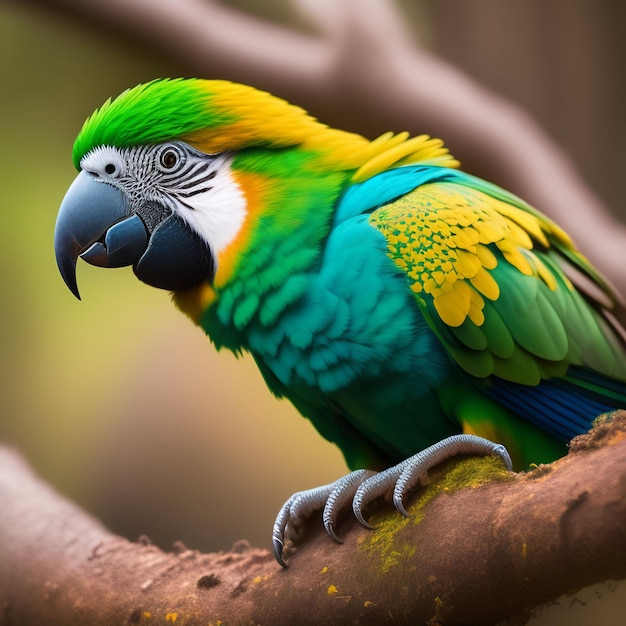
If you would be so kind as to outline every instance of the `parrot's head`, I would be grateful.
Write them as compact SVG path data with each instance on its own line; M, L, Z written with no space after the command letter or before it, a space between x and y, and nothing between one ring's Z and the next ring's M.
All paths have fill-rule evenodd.
M254 88L225 81L189 79L161 79L129 89L113 100L109 100L86 121L75 142L72 158L79 173L62 201L55 228L55 254L63 279L77 298L76 263L79 256L91 264L104 267L131 266L139 279L153 286L173 291L185 290L213 280L219 254L232 243L245 221L250 207L240 179L233 169L233 161L243 152L254 150L278 151L302 144L325 127L299 108Z
M251 249L251 237L264 240L283 236L299 226L323 221L323 207L331 208L348 182L359 182L394 164L419 162L452 166L456 163L439 140L424 136L409 138L407 133L388 133L371 142L359 135L327 127L296 106L252 87L220 80L160 79L134 87L106 103L86 120L73 146L73 161L79 173L61 203L55 231L55 253L62 277L77 298L76 263L79 256L92 265L107 267L132 266L137 277L147 284L175 292L177 299L223 280L242 259L241 248Z

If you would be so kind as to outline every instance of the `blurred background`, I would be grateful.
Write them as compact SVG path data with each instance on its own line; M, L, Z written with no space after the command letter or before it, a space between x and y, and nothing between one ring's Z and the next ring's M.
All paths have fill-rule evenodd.
M73 141L85 117L110 96L155 77L197 74L202 70L131 30L73 14L72 3L5 3L0 3L0 174L3 192L0 237L0 280L2 299L0 331L0 438L18 447L47 481L101 519L111 529L132 539L144 534L166 549L177 539L194 549L221 550L244 537L259 546L269 547L273 516L291 492L333 480L346 471L341 455L285 402L272 399L250 359L217 353L201 332L173 308L167 294L139 283L130 270L103 271L80 262L77 273L83 301L75 301L58 274L51 245L57 208L75 174L70 157ZM591 2L580 0L477 0L460 4L451 0L408 0L393 5L414 42L465 72L469 77L528 112L573 161L580 176L615 216L616 224L625 222L621 177L626 165L626 126L622 112L626 86L623 69L626 5L606 0ZM285 28L310 29L305 16L286 1L258 2L218 2ZM459 154L466 168L503 183L480 157L480 141L473 152ZM207 68L206 77L241 78L221 71L219 57ZM395 126L391 119L372 123L371 137ZM334 125L331 105L316 114ZM357 120L361 132L368 133L368 120ZM434 132L421 126L417 110L415 124L420 132ZM335 119L355 118L343 111Z

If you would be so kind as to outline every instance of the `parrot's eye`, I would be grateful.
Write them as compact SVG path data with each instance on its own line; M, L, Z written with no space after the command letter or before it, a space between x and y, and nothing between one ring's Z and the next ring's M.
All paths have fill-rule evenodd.
M105 172L109 175L113 175L116 171L116 166L112 163L108 163L105 167Z
M172 146L173 147L168 147L161 151L158 158L158 163L161 170L167 172L171 172L177 168L183 162L183 156L180 151L180 150Z

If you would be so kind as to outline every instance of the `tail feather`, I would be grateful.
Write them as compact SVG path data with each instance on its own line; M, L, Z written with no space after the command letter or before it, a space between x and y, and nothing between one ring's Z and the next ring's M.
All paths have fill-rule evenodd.
M626 408L626 383L606 377L587 369L574 366L569 369L567 375L562 379L548 379L533 387L500 380L486 390L487 394L504 406L547 432L564 441L568 441L576 435L586 432L595 418L599 415L620 408Z

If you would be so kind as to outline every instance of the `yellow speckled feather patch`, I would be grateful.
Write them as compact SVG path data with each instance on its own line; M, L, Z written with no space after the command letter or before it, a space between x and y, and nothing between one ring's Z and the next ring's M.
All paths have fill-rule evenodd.
M498 264L493 245L501 252L505 260L523 274L537 276L552 290L557 289L554 277L541 261L532 253L533 239L543 245L549 245L538 219L523 211L481 192L453 183L425 184L396 201L373 212L369 221L386 237L389 255L411 280L411 288L417 294L427 294L432 297L434 306L442 321L449 326L458 327L468 318L479 327L484 323L484 298L495 301L500 295L499 287L490 273Z

